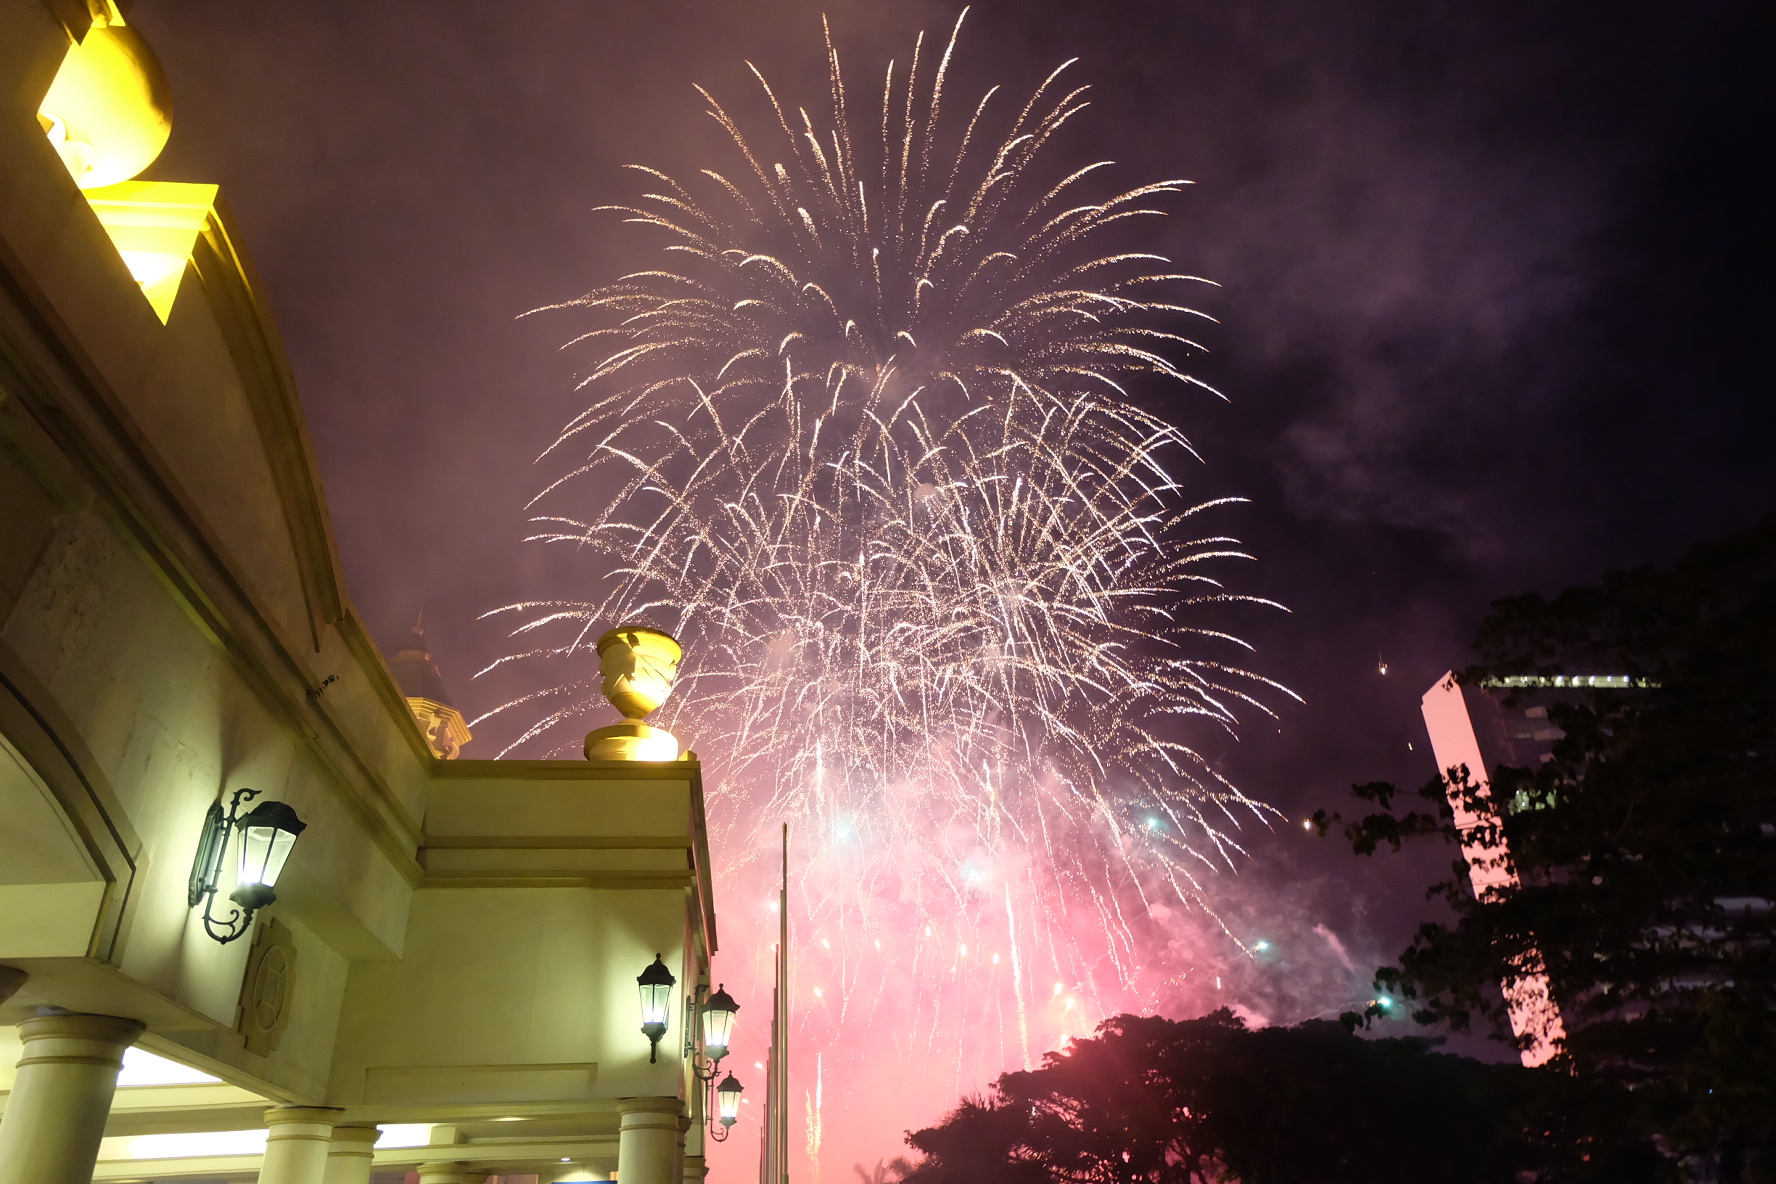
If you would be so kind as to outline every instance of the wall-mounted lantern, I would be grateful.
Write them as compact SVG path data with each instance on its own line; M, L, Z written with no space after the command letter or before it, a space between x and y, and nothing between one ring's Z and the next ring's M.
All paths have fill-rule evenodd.
M684 1025L684 1055L697 1079L706 1085L713 1081L721 1068L721 1059L728 1054L728 1045L733 1039L733 1018L742 1009L723 982L705 1004L702 993L709 990L709 983L697 983L695 997L684 1001L687 1015L696 1015L696 1023Z
M720 1061L728 1054L733 1027L737 1018L738 1004L725 990L723 983L702 1007L703 1041L703 1052L711 1064L710 1073L712 1077Z
M650 1063L656 1062L658 1045L668 1029L672 994L677 981L658 953L654 961L637 978L642 1016L641 1030L650 1040Z
M698 1017L695 1025L687 1023L684 1044L684 1055L690 1062L695 1077L706 1084L712 1082L719 1071L719 1064L728 1052L739 1006L723 985L705 1002L701 998L708 989L706 983L698 983L695 997L687 1000L687 1014Z
M718 1101L719 1119L722 1130L718 1133L712 1132L712 1137L718 1142L726 1139L729 1129L738 1121L738 1113L743 1087L731 1071L715 1090Z
M715 1109L719 1103L722 1125L718 1130L712 1120L709 1127L712 1140L722 1141L737 1118L738 1097L742 1088L731 1072L718 1088L714 1085L721 1061L728 1053L739 1006L722 984L700 1007L697 1001L708 988L700 982L696 998L687 1002L699 1020L696 1033L687 1025L685 1053L690 1062L693 1074L706 1090L705 1112L713 1121Z
M225 814L220 802L213 803L207 812L188 884L188 906L204 905L203 921L207 934L224 945L246 934L257 911L276 901L274 886L298 837L307 826L288 805L278 801L263 801L244 816L239 813L242 803L260 795L260 791L244 788L236 791ZM230 839L235 838L238 868L235 888L228 898L237 906L225 921L212 916L212 908Z

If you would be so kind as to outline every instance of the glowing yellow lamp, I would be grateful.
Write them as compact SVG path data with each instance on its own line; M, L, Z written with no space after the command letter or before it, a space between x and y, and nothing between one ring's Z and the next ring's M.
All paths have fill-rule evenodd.
M215 204L217 186L132 180L157 158L170 136L172 111L169 88L163 70L148 44L111 9L111 16L99 19L79 43L71 45L39 108L39 122L75 182L82 190L162 324L168 320L187 262Z
M171 99L166 77L152 51L134 29L116 22L94 26L80 43L71 46L38 111L41 124L79 187L86 189L108 186L136 177L162 152L171 131Z
M125 181L119 184L87 191L85 195L162 324L168 320L187 263L191 258L196 241L211 216L218 192L217 185L164 182Z

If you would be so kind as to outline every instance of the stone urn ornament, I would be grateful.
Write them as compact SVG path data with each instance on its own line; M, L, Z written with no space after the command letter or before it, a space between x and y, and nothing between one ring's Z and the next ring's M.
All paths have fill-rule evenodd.
M643 722L669 698L682 656L682 648L670 634L646 626L628 625L607 631L597 642L604 696L624 717L623 722L590 731L585 739L585 759L602 761L619 760L671 761L680 758L679 742L669 731Z

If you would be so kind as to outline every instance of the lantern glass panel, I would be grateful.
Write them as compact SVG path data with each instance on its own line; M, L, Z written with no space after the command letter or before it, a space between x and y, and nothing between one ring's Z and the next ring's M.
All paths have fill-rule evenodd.
M655 959L637 978L644 1031L655 1041L660 1037L654 1033L663 1034L668 1026L673 992L677 980L658 953Z
M656 1025L667 1025L673 989L673 984L641 984L639 989L643 1024Z
M732 1032L737 1016L738 1006L726 992L725 985L719 988L704 1007L704 1044L706 1056L719 1061L729 1050Z
M260 805L240 820L238 827L240 832L237 883L243 886L257 884L271 887L275 885L298 836L307 827L286 804L279 802L267 802Z

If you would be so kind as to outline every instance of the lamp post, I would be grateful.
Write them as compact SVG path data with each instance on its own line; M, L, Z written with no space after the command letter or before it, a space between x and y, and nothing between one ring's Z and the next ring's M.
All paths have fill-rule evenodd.
M656 1063L658 1045L668 1029L672 993L677 981L658 953L654 961L637 978L643 1022L640 1029L650 1042L650 1063Z
M207 934L223 945L245 935L256 912L276 901L275 884L299 836L307 826L287 804L277 801L263 801L243 816L239 811L242 803L260 795L260 791L244 788L235 791L225 814L220 802L213 803L206 815L188 883L188 907L204 903L203 922ZM227 919L216 919L212 910L229 842L237 834L237 885L228 897L236 906Z

